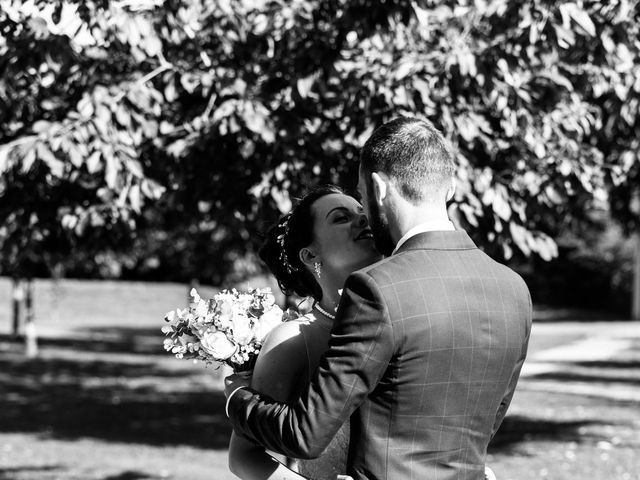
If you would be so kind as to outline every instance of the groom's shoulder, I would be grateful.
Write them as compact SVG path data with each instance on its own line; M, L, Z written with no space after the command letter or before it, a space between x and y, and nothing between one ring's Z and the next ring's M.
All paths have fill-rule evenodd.
M392 266L395 260L398 260L392 255L380 260L374 263L360 269L356 272L366 273L365 274L372 272L379 271L383 271L387 269Z
M399 255L392 255L381 260L354 272L354 273L369 277L377 283L384 283L395 280L399 275L401 278L403 269L402 260Z
M478 276L486 278L500 279L507 282L521 284L526 287L525 282L519 274L509 267L495 260L478 248L466 251L466 255L450 255L449 252L429 250L415 250L396 253L355 272L371 279L378 284L393 283L414 278L419 280L428 277L436 277L440 279L444 277L456 277L462 275L473 277Z

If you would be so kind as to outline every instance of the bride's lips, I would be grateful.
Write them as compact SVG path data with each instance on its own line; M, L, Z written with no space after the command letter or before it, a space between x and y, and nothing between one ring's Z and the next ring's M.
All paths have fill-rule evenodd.
M355 238L356 242L357 241L365 239L373 239L373 235L372 230L369 229L365 229L359 233Z

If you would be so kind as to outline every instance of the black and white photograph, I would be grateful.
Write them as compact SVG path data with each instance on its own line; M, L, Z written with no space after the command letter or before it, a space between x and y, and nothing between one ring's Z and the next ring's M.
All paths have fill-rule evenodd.
M0 0L0 480L640 480L640 0Z

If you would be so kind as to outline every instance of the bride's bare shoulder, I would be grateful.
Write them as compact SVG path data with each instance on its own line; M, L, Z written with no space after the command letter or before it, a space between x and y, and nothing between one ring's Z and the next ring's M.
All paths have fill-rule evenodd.
M305 316L303 316L289 320L278 325L268 334L262 347L261 352L266 352L278 347L283 348L297 349L305 346L302 330L304 326L309 324L310 319Z
M295 390L300 377L307 367L307 360L308 355L307 348L302 332L305 323L305 319L295 319L277 325L267 336L258 356L252 379L252 387L278 400L287 401Z

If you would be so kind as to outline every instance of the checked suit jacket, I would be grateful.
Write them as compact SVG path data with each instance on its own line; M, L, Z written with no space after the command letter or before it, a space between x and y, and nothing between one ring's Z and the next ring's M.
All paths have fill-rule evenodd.
M291 403L279 403L248 388L238 390L229 400L229 415L235 430L270 449L295 458L319 457L343 422L352 420L347 472L356 479L480 480L484 478L484 465L488 443L500 425L511 400L526 353L531 325L532 310L529 292L523 280L516 273L481 252L463 230L421 233L407 240L394 255L352 274L346 282L327 351L309 385Z

